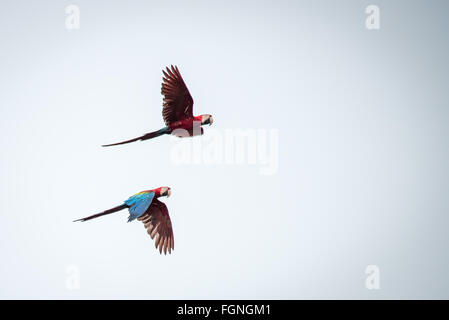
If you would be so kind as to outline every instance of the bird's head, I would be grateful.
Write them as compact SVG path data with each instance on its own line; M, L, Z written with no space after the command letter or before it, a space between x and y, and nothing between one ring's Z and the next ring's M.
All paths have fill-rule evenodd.
M161 187L157 189L156 190L156 196L159 197L164 196L169 197L171 194L171 189L168 187Z
M205 125L207 124L212 125L213 121L213 119L212 115L208 114L205 114L201 115L201 125Z

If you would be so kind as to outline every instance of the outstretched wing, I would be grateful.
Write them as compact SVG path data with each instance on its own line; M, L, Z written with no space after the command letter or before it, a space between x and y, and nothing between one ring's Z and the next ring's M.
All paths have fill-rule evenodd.
M143 222L146 229L151 238L155 240L155 246L160 252L164 251L164 254L169 253L174 249L174 238L171 221L170 219L168 210L165 204L156 199L151 203L149 209L145 213L145 214L139 217L138 220Z
M128 222L129 222L139 217L145 213L149 207L153 200L154 196L154 192L141 192L137 194L132 196L124 202L128 207L129 205L129 210L130 216L129 214Z
M161 92L164 96L163 103L163 109L162 113L164 121L167 126L176 121L187 119L193 117L193 100L183 80L177 67L170 66L172 69L166 68L166 73L163 69L163 74L164 74Z

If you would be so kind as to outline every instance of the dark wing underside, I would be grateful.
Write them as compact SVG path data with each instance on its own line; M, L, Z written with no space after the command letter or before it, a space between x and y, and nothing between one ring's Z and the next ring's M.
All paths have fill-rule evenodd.
M164 254L169 253L174 249L174 238L171 221L170 219L168 210L165 204L156 199L154 199L148 209L143 215L138 218L138 220L143 222L146 229L151 238L155 240L155 245L157 249L159 249L160 253L164 252Z
M163 109L162 113L164 121L167 126L176 121L187 119L193 117L193 100L183 80L177 67L171 66L170 70L167 66L166 71L162 70L164 75L161 92L164 97L163 100Z

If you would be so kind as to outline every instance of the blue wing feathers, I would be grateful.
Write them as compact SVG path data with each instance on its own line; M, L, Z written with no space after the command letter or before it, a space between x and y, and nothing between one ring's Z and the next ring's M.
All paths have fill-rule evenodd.
M128 208L130 214L128 218L128 222L132 221L144 214L145 212L151 204L154 197L154 192L143 192L132 196L125 201L125 204L129 206L129 210Z

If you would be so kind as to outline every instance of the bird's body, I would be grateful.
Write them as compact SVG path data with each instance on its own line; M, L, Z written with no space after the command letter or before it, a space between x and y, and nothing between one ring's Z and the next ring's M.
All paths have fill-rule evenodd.
M198 116L193 116L193 100L185 84L177 67L171 66L170 70L167 66L166 71L162 70L164 75L161 92L164 97L162 114L166 127L156 131L145 134L139 137L124 141L102 146L111 146L129 143L140 140L146 140L166 134L172 134L178 137L190 137L204 134L202 126L207 124L212 125L213 119L211 115L205 114Z
M140 192L130 197L120 205L97 214L76 220L74 221L86 221L119 211L127 208L129 211L128 223L136 219L143 222L146 229L151 238L155 240L155 246L159 249L160 253L164 252L164 254L169 253L174 249L174 237L170 218L168 210L165 204L157 199L162 196L169 196L171 192L170 188L166 187L161 187L156 189L148 190Z

